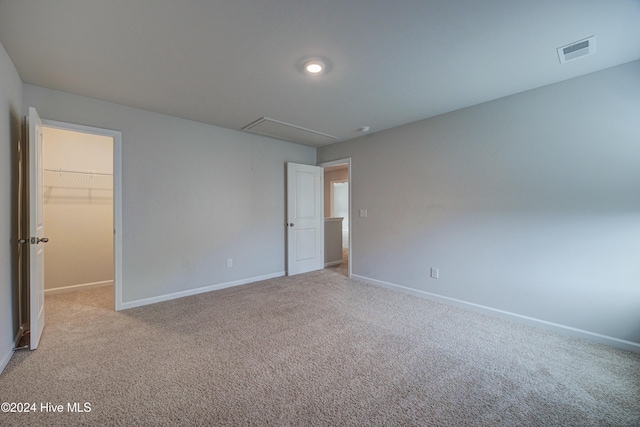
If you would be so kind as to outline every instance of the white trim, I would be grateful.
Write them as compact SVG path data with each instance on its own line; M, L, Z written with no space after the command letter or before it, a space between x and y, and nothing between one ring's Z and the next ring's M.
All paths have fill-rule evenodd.
M285 276L285 271L281 271L275 273L259 276L213 285L163 295L126 302L122 302L121 309L123 310L156 303L180 298L227 288L256 282Z
M14 351L12 348L11 350L7 352L8 353L4 355L0 361L0 374L2 373L8 364L10 360L13 355Z
M349 200L349 216L348 220L349 224L349 232L348 255L348 277L351 278L352 276L353 258L352 253L353 243L353 232L354 228L353 223L352 194L352 181L352 162L351 157L321 163L318 165L324 168L344 164L348 164L348 180L349 186L348 190Z
M633 342L588 331L514 313L477 304L411 288L358 275L353 275L352 278L366 283L404 292L415 296L422 297L467 308L486 313L510 319L519 322L583 339L633 352L640 353L640 343Z
M111 137L113 138L113 198L114 254L114 308L117 312L122 309L122 291L123 287L122 274L122 132L118 131L69 123L43 119L42 121L44 126L50 128L73 131Z
M54 288L46 289L44 290L45 295L51 295L60 293L64 293L82 290L99 287L106 286L112 286L115 282L112 280L106 280L108 281L103 281L87 283L83 284L72 285Z
M114 226L114 299L115 311L121 311L123 301L122 296L124 287L122 270L123 266L123 233L122 196L123 192L122 181L122 133L118 131L116 136L114 136L113 171L114 193L113 198L114 218L113 216Z

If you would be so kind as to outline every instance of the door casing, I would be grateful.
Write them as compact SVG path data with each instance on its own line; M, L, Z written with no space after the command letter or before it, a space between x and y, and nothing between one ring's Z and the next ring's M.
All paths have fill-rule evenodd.
M122 258L122 152L122 133L118 131L81 125L51 120L42 119L44 127L85 133L109 137L113 137L113 216L114 238L113 246L114 250L114 308L117 312L122 309L123 301Z

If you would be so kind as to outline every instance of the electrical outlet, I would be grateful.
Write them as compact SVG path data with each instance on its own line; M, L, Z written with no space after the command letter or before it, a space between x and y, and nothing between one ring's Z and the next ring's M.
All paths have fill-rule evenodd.
M431 267L430 272L430 277L434 279L438 279L439 277L439 269L434 267Z
M367 218L368 214L367 209L360 209L359 212L359 216L362 218Z
M233 259L227 259L227 268L232 268L233 266Z

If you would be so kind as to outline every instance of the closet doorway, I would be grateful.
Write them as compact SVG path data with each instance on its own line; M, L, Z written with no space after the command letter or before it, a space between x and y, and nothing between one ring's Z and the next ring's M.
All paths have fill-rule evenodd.
M346 159L320 164L324 169L325 250L325 268L331 268L350 278L352 269L351 244L352 239L351 220L351 159Z
M114 243L115 222L114 197L114 159L120 135L109 135L110 131L95 130L61 123L43 121L43 156L44 216L45 232L49 240L46 248L44 262L44 281L45 295L71 292L100 287L110 287L109 291L114 297L113 308L117 309L116 270Z

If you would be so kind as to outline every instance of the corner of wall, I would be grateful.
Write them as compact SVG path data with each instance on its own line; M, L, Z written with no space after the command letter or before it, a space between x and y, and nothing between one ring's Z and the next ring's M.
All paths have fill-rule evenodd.
M15 67L4 48L0 44L0 244L0 325L4 325L0 330L0 372L6 367L13 353L16 332L19 327L16 323L17 314L15 308L17 301L15 255L12 251L17 218L14 199L15 191L15 154L18 152L13 150L20 138L21 128L23 84Z

